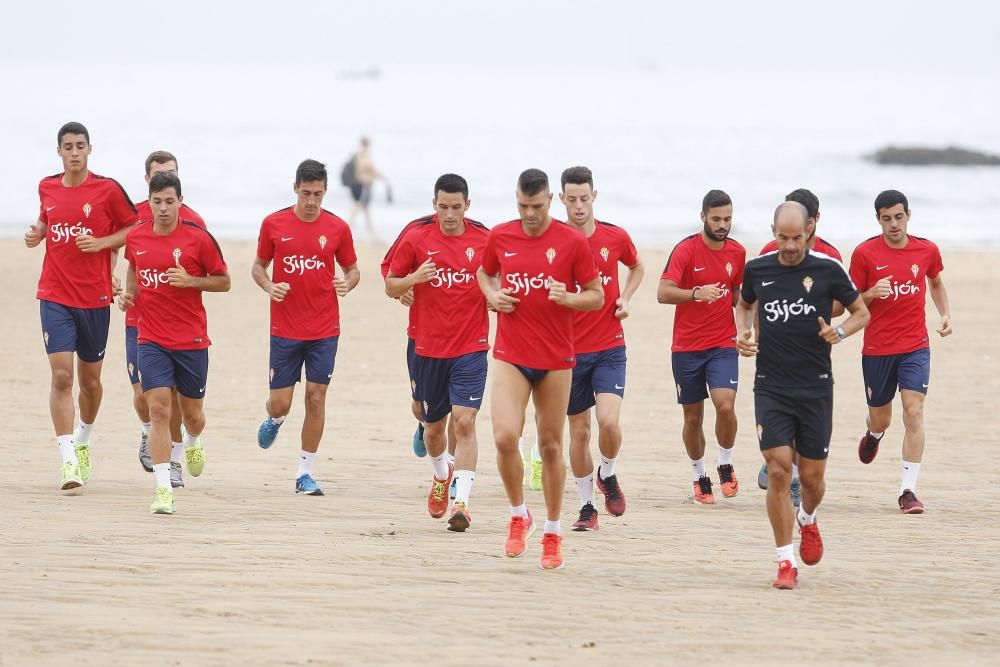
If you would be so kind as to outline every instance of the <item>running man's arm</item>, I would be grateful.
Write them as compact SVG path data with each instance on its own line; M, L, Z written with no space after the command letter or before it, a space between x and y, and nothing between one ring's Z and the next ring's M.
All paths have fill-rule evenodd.
M347 267L342 267L343 273L343 278L335 274L334 283L335 289L339 297L344 297L357 286L360 280L360 271L357 262Z
M202 277L192 276L179 264L167 270L169 282L173 287L196 289L205 292L228 292L231 288L231 279L227 271L214 275L209 275Z
M616 302L615 317L620 320L627 318L630 314L629 305L631 298L637 290L644 276L644 266L638 259L635 264L629 268L629 272L620 297Z
M128 231L138 223L133 223L105 237L94 237L86 234L80 235L75 238L75 242L77 246L82 252L93 253L105 250L116 250L120 248L124 245Z
M929 279L930 287L929 291L933 302L940 316L940 321L936 330L942 338L949 335L953 332L950 320L950 305L948 295L940 273L936 276Z
M755 316L756 310L756 304L747 303L741 296L736 304L734 313L737 330L736 342L738 351L742 356L753 356L757 353L758 345L754 337Z
M414 285L425 283L434 279L437 274L437 268L431 258L428 258L414 271L402 277L395 275L391 270L385 279L385 291L388 296L394 298L400 298L412 289Z
M510 295L510 289L506 288L498 289L498 280L496 275L489 275L481 265L477 270L477 281L481 290L486 298L489 308L499 313L510 313L514 311L515 306L520 300Z
M271 263L270 260L263 260L259 257L255 257L251 269L251 276L256 284L264 291L266 292L273 301L281 302L290 289L290 285L286 282L278 283L273 283L268 274L267 270Z
M865 327L870 320L870 313L864 301L863 296L859 295L854 302L846 306L850 316L837 327L833 327L821 317L817 318L820 324L819 335L832 344L838 343L841 339L836 329L842 329L845 338L856 333Z
M25 245L29 248L33 248L37 246L45 239L47 232L47 223L41 220L38 221L29 227L24 236Z
M126 274L124 291L120 294L118 303L120 310L124 312L134 305L138 294L138 285L135 270L133 265L129 262Z
M722 290L719 283L694 288L690 290L679 288L673 280L667 279L661 279L657 291L657 301L662 304L680 304L695 301L705 301L712 303L722 296Z
M580 292L568 292L565 284L549 278L549 300L553 301L560 305L576 310L586 311L599 310L604 304L604 293L600 277L598 276L580 287Z

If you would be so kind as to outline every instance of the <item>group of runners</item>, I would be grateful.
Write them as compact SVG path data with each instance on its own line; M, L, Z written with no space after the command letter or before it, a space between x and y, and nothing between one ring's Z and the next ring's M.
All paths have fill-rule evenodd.
M553 193L546 173L533 168L520 173L515 190L518 218L490 228L466 216L471 203L467 181L457 174L444 174L433 184L433 213L407 224L381 263L386 293L409 308L407 359L413 413L418 422L413 449L432 463L427 512L457 533L472 526L470 503L478 456L476 420L492 368L491 413L498 468L511 509L503 553L522 557L538 524L526 505L521 447L528 402L532 400L545 508L540 567L563 568L561 507L566 474L562 438L569 421L571 466L580 504L574 531L598 529L595 489L603 495L606 514L621 517L628 505L615 469L623 439L620 421L627 362L623 323L645 271L626 230L595 218L594 177L586 166L562 171L559 194L567 222L551 217ZM856 247L848 271L836 249L816 235L819 201L809 190L795 190L774 210L773 241L747 262L745 248L730 238L734 207L727 193L713 189L702 199L701 230L678 243L667 260L657 291L658 302L676 305L671 362L684 422L682 438L692 469L692 501L703 506L715 503L712 479L705 468L704 401L710 398L716 411L717 473L723 498L741 491L732 457L737 431L738 355L755 356L755 430L766 461L757 478L766 495L778 556L777 588L798 587L792 530L799 523L801 561L816 565L824 551L815 516L824 494L824 471L832 433L831 347L866 327L862 363L869 410L858 458L870 464L890 423L894 393L900 390L905 428L899 507L906 514L925 511L914 493L924 446L922 409L930 372L925 289L940 313L939 335L952 333L940 253L933 243L906 233L910 212L905 195L891 189L876 196L875 213L883 232ZM24 236L28 248L45 241L46 251L38 289L43 337L51 369L50 410L63 463L61 490L85 485L91 474L90 442L102 395L101 374L113 299L126 314L126 365L141 426L139 460L156 480L152 513L175 513L174 489L184 485L182 462L193 477L202 474L209 340L202 292L227 292L232 284L221 250L200 216L185 204L175 155L157 150L144 162L149 199L134 205L118 183L89 171L90 136L83 124L67 123L57 133L64 172L40 181L40 217ZM251 275L270 300L270 391L257 437L260 448L271 447L292 407L294 388L305 369L305 408L295 492L324 495L312 472L325 425L326 393L334 372L340 329L338 301L358 286L360 274L350 226L321 206L329 185L323 163L306 160L295 170L295 204L263 218ZM488 362L491 310L497 320L492 366ZM79 422L73 405L74 357L79 384ZM591 455L593 412L596 416L599 463ZM113 275L119 253L127 262L123 284Z

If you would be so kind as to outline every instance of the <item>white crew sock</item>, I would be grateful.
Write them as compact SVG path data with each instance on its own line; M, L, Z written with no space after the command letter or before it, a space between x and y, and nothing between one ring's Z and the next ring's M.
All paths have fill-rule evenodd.
M883 437L884 433L885 432L878 432L870 431L869 429L869 435L870 435L876 439L879 440Z
M816 519L816 510L811 514L806 513L801 505L799 506L797 513L797 520L800 525L803 526L809 525L815 523Z
M316 453L300 449L298 470L296 477L299 478L305 475L311 475L316 456Z
M725 448L720 443L719 447L718 466L728 465L732 465L733 455L733 447Z
M704 457L696 460L694 459L689 459L692 467L692 475L693 481L697 482L702 477L706 476L706 473Z
M453 468L455 464L455 456L449 452L446 451L447 461Z
M439 481L444 481L448 479L449 467L447 459L447 452L435 457L430 457L430 461L432 465L433 469L434 478Z
M156 483L159 488L161 486L171 488L170 473L170 463L155 463L152 465Z
M558 520L552 521L547 519L544 524L544 534L550 534L561 535L561 522Z
M798 465L793 463L792 470L792 481L800 481L799 470Z
M580 501L581 508L587 504L593 504L594 494L594 476L593 473L584 477L575 478L576 485Z
M141 422L142 434L148 437L151 426L151 422Z
M79 464L75 450L74 437L71 435L63 435L56 438L58 447L59 447L62 458L64 464L70 462L74 464Z
M280 417L270 417L271 421L276 425L280 425L281 424L285 421L286 417L287 416L282 416Z
M790 561L793 568L797 568L797 562L794 556L794 544L790 544L788 545L776 548L778 561Z
M74 434L74 440L77 445L88 445L92 434L93 424L88 424L81 421L78 426Z
M457 470L454 474L456 482L456 490L455 501L456 503L460 501L468 504L470 499L471 491L473 485L475 473L470 470Z
M601 480L606 479L615 474L615 465L617 458L609 458L601 454L601 463L598 469L598 473Z
M183 443L173 442L171 450L171 462L181 463L183 457L184 451L184 447Z
M541 457L540 452L538 448L537 441L532 449L532 453L531 457L532 461L542 461Z
M522 505L516 506L510 505L510 513L511 517L521 517L526 519L528 516L528 512L525 504L520 504Z
M200 434L192 434L185 429L184 434L183 440L183 444L185 448L193 447L196 443Z
M920 466L920 462L909 462L904 460L902 463L902 478L900 490L901 495L906 489L915 492Z

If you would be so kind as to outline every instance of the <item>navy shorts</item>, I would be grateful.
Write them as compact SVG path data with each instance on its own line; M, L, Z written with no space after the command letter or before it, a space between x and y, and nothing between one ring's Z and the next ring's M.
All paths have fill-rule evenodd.
M536 369L515 364L511 364L533 385L545 378L549 371L546 369Z
M436 422L446 417L451 411L452 405L473 408L478 410L481 406L487 378L487 351L479 351L452 358L441 359L416 355L416 400L421 401L426 421L430 423Z
M626 378L626 349L624 345L606 350L576 355L576 365L573 369L570 394L567 415L577 415L596 405L596 394L605 393L616 394L623 398Z
M416 364L415 341L413 338L408 338L406 350L406 359L411 392L411 396L412 400L416 400Z
M82 361L90 363L98 362L103 360L107 344L110 319L110 307L90 308L74 308L48 301L40 300L40 316L44 342L47 354L63 352L75 352Z
M755 406L756 428L761 450L788 445L793 446L801 457L819 460L826 459L832 434L833 396L832 388L805 389L783 392L772 389L755 388Z
M862 355L862 367L868 405L874 407L886 405L893 400L897 387L901 390L910 390L926 394L928 389L930 374L930 348L924 348L909 353L890 355Z
M709 395L709 390L721 388L738 390L738 354L735 348L713 348L708 350L687 352L673 352L671 358L673 375L677 389L678 403L683 405L695 403L705 400Z
M128 376L131 384L139 384L137 350L138 343L137 342L137 327L130 326L125 327L125 352Z
M335 336L316 340L296 340L271 335L270 342L269 378L271 390L291 387L301 380L302 369L305 365L307 381L317 384L329 385L333 373L338 346L339 336Z
M168 387L174 388L183 396L193 399L203 399L206 391L208 371L208 349L188 350L170 350L155 343L143 342L138 345L137 358L138 376L144 393L152 389Z

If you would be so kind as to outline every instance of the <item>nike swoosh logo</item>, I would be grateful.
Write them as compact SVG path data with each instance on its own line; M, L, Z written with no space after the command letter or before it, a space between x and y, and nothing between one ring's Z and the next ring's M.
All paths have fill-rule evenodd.
M98 356L101 357L104 355L105 351L103 350L100 352L99 352ZM926 388L926 385L925 386Z
M764 281L760 284L765 287L770 285L774 283L776 281Z
M332 373L330 374L328 374L328 379L331 378L332 378Z
M137 251L134 253L138 256L140 256L147 253L149 251Z
M877 271L880 271L885 269L888 268L888 265L880 266L877 265L876 268Z
M511 257L517 254L516 252L506 252L505 250L504 255L506 257Z
M702 267L698 268L697 267L692 270L695 272L703 271L706 267Z
M470 396L470 400L473 401L479 400L483 397L478 397Z
M442 252L439 250L437 251L427 251L427 255L434 255L440 253L438 252Z
M614 385L615 389L623 390L625 388L624 386L620 386L616 384Z
M55 206L49 206L51 207L46 207L46 212L48 212L57 207Z
M730 384L734 384L732 385L738 384L738 380L730 380Z
M928 388L929 385L927 384L922 384L923 388Z
M199 389L199 392L204 392L206 388L206 386L204 386Z
M294 237L281 237L281 241L284 242L286 242L294 239Z

